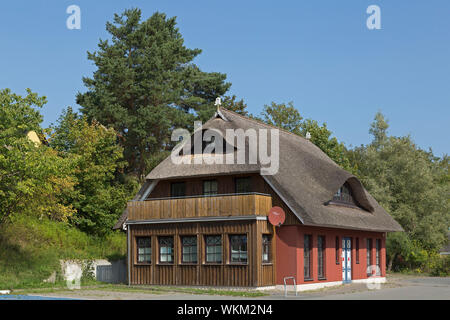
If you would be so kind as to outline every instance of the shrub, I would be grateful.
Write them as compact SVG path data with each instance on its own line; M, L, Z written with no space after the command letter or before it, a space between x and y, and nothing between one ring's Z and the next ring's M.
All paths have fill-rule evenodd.
M440 256L433 260L432 264L430 266L430 275L435 276L443 277L448 276L450 276L450 255L446 255L444 256Z

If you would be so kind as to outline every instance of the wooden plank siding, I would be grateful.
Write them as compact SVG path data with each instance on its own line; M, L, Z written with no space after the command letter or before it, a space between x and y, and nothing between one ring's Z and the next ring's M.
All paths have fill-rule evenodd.
M129 201L127 207L129 216L128 219L132 221L159 219L175 219L199 217L224 216L243 216L256 215L267 216L272 204L271 197L267 195L255 194L242 194L240 195L230 195L199 197L195 197L168 199L155 199L144 201Z
M144 223L148 220L169 219L203 218L214 217L267 216L271 206L281 206L286 212L286 224L295 224L297 219L289 209L259 174L250 173L243 175L229 175L210 177L198 177L160 181L145 201L128 202L128 221L138 224L127 224L130 238L130 284L216 286L249 287L273 286L276 282L276 255L275 228L267 220L247 219L236 221L230 220L213 222L209 221L182 222L177 220L172 223L166 221L158 223ZM229 236L233 234L246 234L248 259L246 264L230 264L230 251ZM216 264L206 263L205 250L206 252L205 235L222 235L222 263ZM181 239L182 235L197 236L197 248L198 264L185 264L181 262ZM159 236L174 236L174 263L169 265L159 263L159 251L158 240ZM136 239L139 235L151 237L152 256L150 264L138 264L136 260ZM235 179L239 177L250 177L252 189L249 194L235 194ZM186 182L186 196L182 198L170 198L170 185L174 182ZM218 180L218 196L203 196L203 180ZM270 262L263 264L262 249L262 234L271 234Z
M262 264L262 234L270 234L274 240L274 227L265 220L244 220L246 221L203 222L163 224L129 225L130 239L130 284L165 285L183 285L249 287L270 286L275 284L275 241L272 241L271 255L272 263ZM229 236L235 234L247 234L247 246L248 260L246 264L234 264L230 262ZM204 235L222 235L222 263L216 264L206 264ZM197 236L197 250L198 262L194 264L182 264L181 259L181 237L184 235ZM158 236L174 236L174 264L159 264ZM136 237L150 236L152 249L151 264L138 264L136 258Z
M254 173L248 173L250 174L229 175L206 177L187 177L183 179L176 179L160 181L152 192L148 197L148 200L158 198L170 197L170 185L174 182L186 182L186 196L193 196L202 195L203 191L203 181L214 179L218 181L218 194L229 194L235 192L235 179L243 177L251 177L252 191L254 192L271 195L272 199L272 205L282 207L286 214L286 220L284 225L301 225L301 222L270 186L263 179L260 174Z

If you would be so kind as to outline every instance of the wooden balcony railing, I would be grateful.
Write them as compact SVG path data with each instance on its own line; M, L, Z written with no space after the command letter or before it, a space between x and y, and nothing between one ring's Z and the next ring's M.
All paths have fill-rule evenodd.
M254 215L267 216L272 204L271 195L252 193L250 194L232 194L209 196L174 198L152 199L144 201L132 201L128 202L128 219L132 221L142 220L163 219L176 219L202 217L221 216L245 216Z

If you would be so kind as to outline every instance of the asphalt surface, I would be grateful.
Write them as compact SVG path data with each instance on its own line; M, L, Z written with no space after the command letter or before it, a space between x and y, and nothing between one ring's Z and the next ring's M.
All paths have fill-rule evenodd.
M407 279L400 281L398 286L394 287L382 287L381 289L369 290L351 293L335 294L326 295L319 297L315 297L310 299L337 300L450 300L450 277L445 278L425 278Z
M43 296L23 295L17 295L14 294L10 295L0 295L0 300L72 300L74 299L67 298L63 298Z
M291 300L297 299L302 300L413 300L450 300L450 277L443 278L404 276L396 276L388 278L388 283L384 284L378 289L370 289L364 284L350 284L313 291L305 292L299 292L296 296L293 292L289 292L287 297L284 296L284 292L271 291L265 296L254 298L250 298L238 296L227 296L163 292L156 293L143 290L135 291L125 290L87 289L28 295L8 295L0 296L0 300L27 300L60 299L113 300L245 300L257 299L270 300L282 300L286 299Z

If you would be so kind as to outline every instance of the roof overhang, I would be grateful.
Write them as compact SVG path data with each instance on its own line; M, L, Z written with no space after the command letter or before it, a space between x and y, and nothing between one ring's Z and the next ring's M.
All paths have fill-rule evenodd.
M139 220L129 220L125 222L125 225L138 225L156 224L179 223L186 223L201 222L234 221L250 220L263 221L267 220L267 216L262 216L250 215L248 216L233 216L207 217L193 218L171 219L161 219Z

